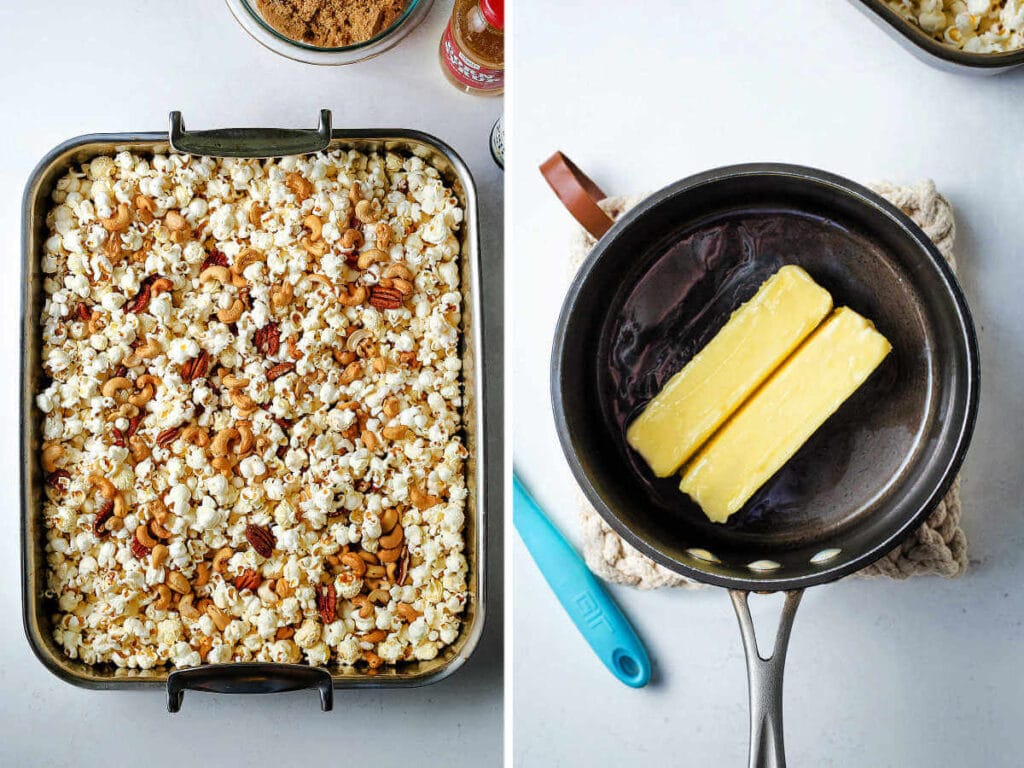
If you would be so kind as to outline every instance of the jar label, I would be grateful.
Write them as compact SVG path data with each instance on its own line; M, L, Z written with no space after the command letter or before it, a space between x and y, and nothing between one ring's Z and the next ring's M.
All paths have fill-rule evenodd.
M452 33L451 22L446 27L442 40L442 48L445 63L450 73L459 83L477 90L488 91L503 88L504 80L504 69L493 69L484 67L473 61L464 54L455 41Z

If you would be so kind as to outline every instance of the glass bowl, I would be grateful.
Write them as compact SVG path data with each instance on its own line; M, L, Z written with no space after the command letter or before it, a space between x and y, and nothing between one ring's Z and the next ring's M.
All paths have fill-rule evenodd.
M391 26L366 41L342 47L320 47L292 39L279 32L263 19L256 7L256 0L226 0L227 6L243 29L262 45L280 55L301 62L319 65L342 65L364 60L380 54L394 46L424 19L434 0L411 0L403 13Z

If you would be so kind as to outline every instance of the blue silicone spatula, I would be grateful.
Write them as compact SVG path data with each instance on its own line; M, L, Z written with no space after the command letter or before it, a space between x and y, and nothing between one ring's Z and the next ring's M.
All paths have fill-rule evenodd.
M518 477L514 473L513 518L516 529L537 565L563 607L596 654L613 675L626 685L636 688L643 687L649 681L651 670L648 655L632 627L582 559L550 521L527 491Z

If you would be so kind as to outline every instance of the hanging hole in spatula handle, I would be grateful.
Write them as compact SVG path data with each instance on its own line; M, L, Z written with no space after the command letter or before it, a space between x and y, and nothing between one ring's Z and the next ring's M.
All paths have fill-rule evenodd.
M614 220L599 206L599 202L606 197L605 193L562 152L557 151L540 166L540 172L560 200L574 218L596 239L600 239L613 225Z
M790 634L803 590L786 591L772 654L766 657L759 650L756 633L748 602L750 592L730 589L730 594L740 626L747 666L750 704L750 733L749 768L785 768L783 720L783 682L785 661Z
M232 694L263 694L302 690L315 688L319 692L322 711L330 711L333 706L333 688L331 676L327 670L303 665L264 663L239 663L206 665L172 671L167 679L168 711L174 713L180 710L185 690Z
M318 152L328 148L332 137L332 115L329 109L321 109L318 128L312 129L255 128L228 128L197 131L187 131L181 113L177 111L170 112L169 143L174 150L187 154L217 157L267 158Z

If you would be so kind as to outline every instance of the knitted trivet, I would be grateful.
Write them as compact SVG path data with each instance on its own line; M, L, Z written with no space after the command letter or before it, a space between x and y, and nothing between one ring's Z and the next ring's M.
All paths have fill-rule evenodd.
M886 556L857 574L863 576L885 576L898 579L922 575L961 576L967 567L966 538L960 527L961 506L958 480L920 528ZM661 566L629 545L608 526L581 494L580 524L582 529L586 562L594 573L606 580L643 589L666 587L701 587ZM956 267L953 251L955 228L952 208L947 200L936 191L933 181L925 181L911 186L897 186L886 183L872 184L871 188L898 207L923 229L955 271ZM570 251L572 270L576 270L596 243L581 227L573 238ZM617 218L644 198L640 197L608 197L600 205L613 218Z

